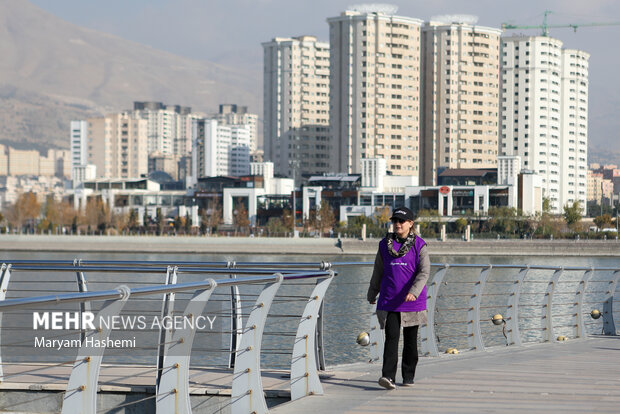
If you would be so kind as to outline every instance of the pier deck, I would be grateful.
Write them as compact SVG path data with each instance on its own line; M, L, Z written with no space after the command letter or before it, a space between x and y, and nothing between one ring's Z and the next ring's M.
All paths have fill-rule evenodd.
M380 375L380 364L359 363L334 367L321 374L325 394L307 397L289 403L288 371L263 371L263 384L273 413L388 413L411 412L438 413L518 413L559 412L616 413L620 406L620 337L595 336L585 340L575 340L564 343L526 345L522 347L497 348L481 352L468 352L457 355L447 355L437 358L421 358L414 387L400 387L394 391L386 391L375 383ZM48 366L42 365L4 365L6 381L0 384L0 394L4 403L12 400L8 396L13 392L27 392L34 398L42 392L57 400L66 388L66 381L70 374L70 366ZM154 381L154 367L130 366L117 367L104 365L101 372L100 391L106 394L126 394L122 401L146 399L149 404L141 407L148 411L153 407ZM190 388L195 412L230 412L225 403L202 411L200 406L206 396L230 396L231 373L224 370L195 368L190 375ZM112 400L99 407L112 409L119 401ZM56 412L53 408L35 412ZM10 408L20 411L19 404Z
M26 364L4 364L4 374L7 379L0 384L0 392L10 390L60 391L64 392L67 386L68 379L71 374L72 365L59 366L55 364L41 363L30 363ZM142 365L108 365L104 364L101 368L99 384L99 390L103 392L146 393L155 393L155 376L156 368ZM205 368L192 368L190 372L190 395L213 395L230 396L233 373L229 370ZM262 381L265 393L271 396L290 397L289 385L289 372L282 370L263 370L262 375Z
M530 345L519 348L512 347L477 353L473 352L436 358L422 358L419 362L415 387L401 387L393 391L384 390L376 384L381 371L380 365L358 364L338 367L331 377L322 380L325 395L308 397L273 407L271 413L402 413L406 412L441 413L537 413L541 412L556 413L620 413L620 337L595 336L585 340L576 340L563 343Z

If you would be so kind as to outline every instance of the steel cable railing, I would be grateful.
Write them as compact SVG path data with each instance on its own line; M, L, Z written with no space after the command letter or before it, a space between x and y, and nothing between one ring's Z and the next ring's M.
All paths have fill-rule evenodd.
M335 296L323 310L323 302L333 275L330 269L363 268L372 269L372 262L298 263L241 262L93 261L77 260L71 261L5 261L0 274L0 313L16 312L47 306L61 307L105 302L98 312L110 311L112 315L150 315L196 317L203 314L205 303L216 305L209 315L228 320L231 324L206 333L194 328L153 328L143 330L156 337L149 346L135 348L157 351L156 392L147 398L136 400L136 404L155 398L158 411L165 412L173 402L189 405L190 387L207 385L209 381L190 374L190 354L193 366L205 360L209 369L222 370L232 382L230 405L234 411L243 406L262 407L266 410L261 383L260 368L290 369L291 398L322 392L316 369L325 369L325 349L338 347L358 332L355 323L351 331L321 326L325 318L371 319L371 359L379 360L382 353L374 310L367 304L352 313L342 307L356 307L357 302L364 303L368 279L337 281L329 292L355 292L348 297ZM428 283L429 324L420 330L422 354L435 355L452 346L470 350L483 350L486 346L500 344L497 331L489 324L492 314L508 312L504 318L506 345L519 345L523 342L555 340L555 331L572 330L574 338L584 338L586 330L614 333L613 298L620 269L611 267L592 268L527 265L433 264L434 271ZM65 395L66 407L73 407L91 391L90 403L96 400L97 378L90 380L78 371L102 355L95 354L76 357ZM76 273L76 279L66 280L49 288L51 295L31 297L38 290L31 285L45 275L63 274ZM590 313L581 308L586 305L603 306L602 321L584 322L582 317ZM137 286L106 288L119 282L117 275L136 275L123 281ZM217 333L229 339L215 347L208 339ZM98 332L83 328L67 335L82 334L82 340ZM77 293L63 293L62 285L78 284ZM589 284L607 283L609 290L588 289ZM162 310L144 309L154 297ZM36 279L14 278L9 289L11 275L37 275ZM3 330L18 330L19 325L1 324ZM88 292L86 281L93 286L102 286L102 290ZM16 340L1 346L17 348L20 341ZM194 335L201 336L201 344L193 347ZM591 280L594 274L603 276L604 280ZM4 379L14 379L20 376L10 373ZM251 289L240 295L238 287ZM179 384L183 384L182 390L167 384ZM313 292L307 296L301 293L312 288ZM536 308L542 313L534 314L529 309ZM24 297L7 298L7 293ZM200 359L204 355L211 355L210 360ZM290 365L282 363L286 356ZM528 295L524 302L519 298Z
M175 277L175 283L143 286L131 288L122 287L94 292L70 293L61 293L61 289L51 289L56 294L37 297L23 297L4 299L0 304L0 311L5 313L17 309L30 309L47 305L60 306L68 304L106 301L99 314L109 307L130 297L134 300L155 295L170 295L165 299L173 304L175 294L194 293L191 303L199 292L211 292L217 287L222 288L253 285L267 285L257 294L250 294L251 298L246 301L254 304L235 307L239 317L247 317L246 328L230 330L232 336L243 334L242 338L249 338L253 331L262 330L271 302L287 304L298 302L305 306L304 314L296 316L299 321L297 332L275 333L293 335L307 342L314 339L314 324L318 317L317 303L321 302L328 285L334 275L333 271L304 269L300 265L278 270L278 274L274 274L273 268L284 267L269 263L258 269L233 269L234 263L226 268L196 267L196 263L191 263L191 267L183 267L133 266L120 266L116 263L109 267L103 262L90 267L82 260L69 267L66 263L35 263L30 262L3 266L2 276L7 285L11 273L35 272L39 275L51 272L114 273L157 274L164 272L169 276L173 272L175 276L191 274L198 276L226 274L234 278L202 281L178 282ZM210 352L236 354L237 365L224 367L233 370L232 399L234 408L243 405L259 406L265 402L260 388L260 347L246 346L241 345L232 350L195 347ZM191 344L185 353L174 355L170 350L174 347L190 343L188 332L177 338L178 329L165 332L161 337L171 339L158 342L155 347L142 347L142 349L157 349L163 347L164 359L163 365L156 370L160 373L183 371L189 385L188 367L177 362L171 365L166 362L166 357L188 359L192 349ZM65 393L63 410L69 412L78 407L93 405L96 398L96 391L84 405L84 396L89 394L88 390L96 390L97 379L94 383L82 375L80 387L75 388L84 392ZM294 350L286 353L292 358L288 369L300 371L298 376L319 382L313 353L300 353ZM284 281L293 283L318 278L312 295L304 297L300 295L282 295L274 300L277 289ZM176 407L180 396L185 395L185 403L190 411L188 386L185 390L176 390L172 392L157 392L158 411L167 412L166 403L159 403L171 395ZM88 371L98 371L98 367L92 366L93 356L76 359L68 387L72 389L71 384L80 365L89 365ZM157 381L157 389L166 388L165 382L179 384L177 373L173 381L166 381L166 375L160 375ZM313 384L303 384L302 389L320 392ZM276 349L267 349L263 354L286 354ZM250 343L260 342L262 335L261 331ZM213 316L231 316L235 313L220 312ZM253 377L251 381L234 379L245 377ZM312 322L308 327L301 329L305 322ZM112 312L111 316L118 316L120 312ZM328 269L323 263L318 268ZM250 384L242 386L240 391L238 384ZM265 293L271 286L271 293ZM244 359L250 362L239 363ZM96 330L87 334L96 334ZM296 315L285 315L292 318ZM311 343L311 348L317 347Z

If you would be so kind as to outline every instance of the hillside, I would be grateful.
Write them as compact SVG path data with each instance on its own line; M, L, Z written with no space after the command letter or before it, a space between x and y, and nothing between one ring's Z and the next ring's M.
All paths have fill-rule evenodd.
M606 149L594 147L595 146L590 145L588 149L588 163L611 164L620 165L620 149L612 148L606 148Z
M0 127L0 142L43 148L49 146L68 147L68 121L111 111L131 108L134 100L154 100L189 106L198 111L209 112L216 110L219 103L236 103L248 105L252 111L259 113L261 83L255 72L249 72L204 61L197 61L178 56L103 33L80 27L53 16L24 0L1 0L0 5Z

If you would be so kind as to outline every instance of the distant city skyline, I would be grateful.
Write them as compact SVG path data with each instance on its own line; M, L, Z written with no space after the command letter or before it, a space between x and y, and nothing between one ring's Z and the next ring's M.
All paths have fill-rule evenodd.
M257 81L261 83L262 57L261 43L278 36L315 35L321 42L328 39L327 18L336 16L357 2L336 0L330 1L294 2L279 0L231 0L227 1L171 0L136 0L129 2L114 0L103 2L85 2L81 0L30 0L37 6L73 23L187 57L230 65L241 65L255 72ZM433 2L401 1L388 2L399 7L396 14L426 20L436 15L455 14L470 14L478 16L478 25L500 28L502 21L522 25L538 25L542 23L544 9L554 11L548 18L550 24L559 24L620 21L620 3L612 0L595 0L587 2L576 0L551 0L541 1L527 0L520 2L482 0L466 3L455 0ZM551 29L550 35L563 41L566 47L584 50L590 54L590 142L596 146L620 149L616 135L620 127L620 120L615 113L620 104L620 83L615 70L620 64L620 55L610 52L620 38L620 26L579 28L576 34L570 29ZM511 34L524 33L530 35L540 35L540 30L512 30Z

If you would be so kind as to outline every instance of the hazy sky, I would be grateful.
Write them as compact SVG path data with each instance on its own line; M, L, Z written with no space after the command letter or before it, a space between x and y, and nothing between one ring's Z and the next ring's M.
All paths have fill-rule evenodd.
M338 15L349 6L367 2L332 0L30 0L36 5L70 22L192 58L230 64L242 64L259 72L262 66L262 51L260 43L277 36L315 35L321 40L328 41L328 29L326 18ZM401 0L385 2L399 6L397 14L427 20L432 16L444 14L473 14L479 17L478 25L498 27L504 22L526 25L540 25L545 8L554 11L549 17L549 24L559 24L593 22L620 22L620 0ZM584 27L573 33L573 29L551 29L551 35L563 41L565 47L582 49L590 53L590 141L609 144L620 150L620 144L615 131L620 131L620 80L618 75L620 64L620 26ZM522 33L539 34L538 30L529 30Z

